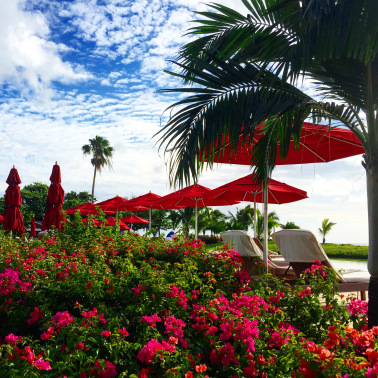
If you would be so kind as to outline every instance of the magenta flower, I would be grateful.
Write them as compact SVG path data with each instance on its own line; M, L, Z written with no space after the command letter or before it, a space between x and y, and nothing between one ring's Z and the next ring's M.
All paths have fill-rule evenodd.
M39 359L34 361L34 366L40 370L52 370L52 369L48 361L44 361L43 359Z
M21 342L22 342L22 338L20 336L16 336L12 333L11 333L5 337L5 340L8 345L16 345Z
M100 334L106 337L107 339L111 334L111 332L110 332L106 330L105 330Z

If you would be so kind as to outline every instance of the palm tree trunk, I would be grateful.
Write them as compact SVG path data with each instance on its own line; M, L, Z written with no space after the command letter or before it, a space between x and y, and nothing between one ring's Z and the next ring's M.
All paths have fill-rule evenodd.
M367 169L366 173L367 177L367 191L368 213L369 241L368 266L368 270L371 275L369 287L369 297L368 316L369 328L378 325L378 231L378 186L378 175L373 175ZM378 152L376 160L378 163Z
M97 171L96 166L94 170L94 175L92 189L92 201L94 204L94 190L95 186L96 172Z
M323 244L325 244L325 236L323 236Z

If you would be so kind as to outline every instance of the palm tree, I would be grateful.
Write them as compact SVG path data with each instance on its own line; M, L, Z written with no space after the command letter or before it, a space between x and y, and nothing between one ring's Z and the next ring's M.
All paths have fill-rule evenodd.
M329 232L331 229L336 223L332 222L329 221L329 218L325 218L327 219L323 219L322 223L321 228L318 229L319 233L322 235L323 239L322 244L325 244L325 237Z
M287 221L286 224L280 224L281 229L300 229L300 226L296 225L295 223L290 221L291 222Z
M92 155L91 163L94 167L94 173L92 189L92 202L94 202L94 193L96 174L97 170L100 174L103 167L108 166L110 170L112 166L112 159L114 152L114 148L110 146L109 142L107 139L97 135L94 139L89 139L90 143L82 146L82 150L84 155Z
M189 95L168 108L179 106L160 133L159 141L171 155L169 168L171 184L181 184L196 181L205 164L204 159L205 151L211 168L216 153L221 153L221 142L216 149L216 143L229 136L231 153L236 149L240 133L252 143L255 127L265 121L264 136L255 146L253 156L254 170L261 182L273 168L277 157L277 146L279 142L281 159L287 156L291 137L298 141L304 119L310 118L315 122L326 121L335 126L342 125L354 133L365 149L363 165L366 171L369 227L369 246L368 269L372 277L370 283L369 326L378 325L378 299L378 277L378 219L376 211L378 204L378 33L377 5L375 0L242 0L248 14L244 15L219 4L211 4L212 12L200 13L196 25L189 32L198 38L181 48L178 60L171 62L180 70L170 73L184 80L185 87L166 89L162 92L185 93ZM313 97L296 87L306 79L316 84L312 89Z

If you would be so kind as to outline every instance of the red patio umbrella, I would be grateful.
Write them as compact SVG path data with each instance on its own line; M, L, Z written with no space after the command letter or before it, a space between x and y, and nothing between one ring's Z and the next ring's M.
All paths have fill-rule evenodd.
M101 221L91 218L90 218L92 222L93 222L96 227L101 227L102 223ZM88 220L90 219L86 218L81 220L83 221L81 222L85 223L88 223Z
M166 209L163 205L158 202L162 197L156 194L150 192L148 193L132 199L128 201L128 204L134 206L140 206L147 207L149 212L149 227L151 230L151 209L165 210Z
M130 214L120 219L123 223L132 224L148 224L149 222L148 220L144 219L133 214Z
M109 199L98 203L95 205L104 210L113 210L117 213L120 211L143 211L147 210L147 207L133 205L128 203L130 202L123 197L117 196L110 199Z
M198 234L198 214L197 207L216 206L222 206L233 205L239 203L239 201L235 200L208 199L206 196L211 189L205 187L198 184L196 184L185 188L169 194L161 198L158 203L163 205L166 208L189 207L195 207L195 237L197 240Z
M228 183L210 191L207 195L207 198L212 199L223 199L254 202L254 214L255 218L254 222L255 228L255 238L256 236L256 219L256 203L264 203L264 189L262 184L258 184L253 174L251 174ZM268 203L273 204L283 204L298 201L309 197L306 192L297 188L269 178L268 183Z
M118 221L118 224L121 230L130 230L131 228L121 221L120 221L113 217L110 217L105 220L107 221L103 223L103 225L108 226L115 226L117 223Z
M295 148L293 138L292 139L287 157L283 161L280 157L280 145L277 146L277 156L276 165L302 164L313 163L328 162L356 155L363 154L365 151L357 137L350 130L336 127L331 129L327 126L318 124L313 125L312 123L304 122L299 140L300 148ZM241 132L238 143L238 148L230 157L230 143L228 138L226 138L224 153L219 154L215 154L214 162L244 165L251 165L252 150L255 143L256 143L263 137L263 125L256 127L253 139L253 143L249 146L249 136L243 144L243 135Z
M56 163L53 167L52 173L50 177L51 184L50 185L46 202L48 206L43 221L43 225L44 229L50 229L54 227L60 230L63 228L61 222L65 220L62 213L62 205L64 202L64 191L61 185L61 174L59 165Z
M358 139L350 130L341 128L330 128L324 125L315 125L304 121L299 142L300 148L294 148L294 142L292 137L291 145L287 156L284 160L280 159L280 144L277 145L277 156L276 165L282 165L316 163L327 162L365 153L364 149ZM249 136L244 144L243 141L243 133L240 134L238 142L238 149L231 154L229 138L226 138L224 145L224 150L220 155L215 154L214 162L223 163L247 165L251 165L252 151L253 145L261 139L263 135L263 125L256 127L253 139L253 143L249 146ZM266 186L265 190L264 213L264 261L267 267L267 200L268 195Z
M66 210L66 213L70 215L74 215L78 209L81 214L88 215L98 215L101 211L105 213L106 214L114 214L114 211L103 210L96 208L99 207L91 202L87 202L87 203L76 206Z
M17 169L13 167L10 172L8 177L6 181L9 185L6 190L4 202L5 205L4 220L3 226L4 230L16 230L21 234L25 232L23 219L22 215L20 211L20 207L22 204L22 199L19 185L21 182Z
M32 237L36 237L37 236L36 233L36 223L35 218L33 215L31 222L30 236Z

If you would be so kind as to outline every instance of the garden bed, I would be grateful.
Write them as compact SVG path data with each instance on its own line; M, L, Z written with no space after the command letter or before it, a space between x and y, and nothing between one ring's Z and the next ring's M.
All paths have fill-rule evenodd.
M241 377L264 376L268 377L361 376L374 373L373 369L377 364L375 331L366 331L366 302L335 295L333 288L336 279L320 265L315 265L307 274L311 287L303 290L301 279L293 290L281 281L262 275L262 268L257 262L253 274L260 274L253 280L246 271L240 271L241 264L237 253L223 249L217 254L209 254L202 243L183 240L171 243L164 240L122 235L110 229L101 230L79 226L69 226L64 233L57 233L44 241L11 239L0 233L0 332L1 336L0 359L0 377L36 376L61 377Z

